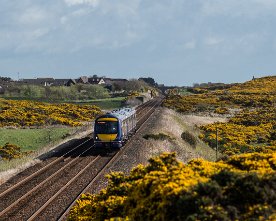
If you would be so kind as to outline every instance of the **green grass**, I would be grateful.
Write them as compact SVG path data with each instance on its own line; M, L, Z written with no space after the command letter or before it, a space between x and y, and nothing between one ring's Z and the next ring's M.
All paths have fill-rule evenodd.
M180 95L189 95L193 93L188 92L187 89L182 89L179 91Z
M194 151L198 153L202 156L204 156L204 160L205 159L212 161L215 161L216 159L215 151L201 140L198 138L199 134L199 133L198 129L196 129L187 125L183 120L176 115L172 117L174 118L174 120L180 125L183 130L183 132L186 131L188 131L191 135L195 137L196 143L196 148L193 148ZM220 153L219 156L220 157L221 157Z
M116 98L111 98L99 99L83 101L77 101L73 103L80 104L86 104L95 105L101 108L101 109L108 110L117 109L122 107L122 101L126 98L124 97L114 97Z
M34 151L39 149L47 145L57 141L63 139L70 134L70 132L75 128L71 128L67 127L69 128L61 128L39 129L0 129L0 146L2 146L6 143L8 142L20 146L22 151Z

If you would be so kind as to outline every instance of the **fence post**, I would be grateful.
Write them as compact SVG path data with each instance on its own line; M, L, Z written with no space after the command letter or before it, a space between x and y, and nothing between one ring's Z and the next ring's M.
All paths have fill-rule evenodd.
M51 131L49 127L48 132L48 140L50 144L51 141Z
M218 128L216 124L216 161L218 158Z

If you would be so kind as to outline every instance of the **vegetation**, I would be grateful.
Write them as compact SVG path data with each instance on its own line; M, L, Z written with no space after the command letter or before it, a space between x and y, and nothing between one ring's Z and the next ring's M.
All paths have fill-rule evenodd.
M70 212L69 220L103 220L108 219L113 220L112 217L120 217L126 220L227 220L275 220L276 216L275 194L276 176L275 177L276 161L275 154L267 154L259 153L238 155L231 157L226 161L210 162L200 159L192 160L186 165L176 160L175 154L169 154L165 153L160 156L150 159L147 166L140 165L132 170L129 176L119 172L109 174L109 183L107 188L96 195L84 194L77 202Z
M181 135L181 138L188 143L193 147L196 147L197 141L194 135L188 131L184 131Z
M142 80L140 80L132 79L128 81L124 81L114 82L112 86L112 90L115 91L123 91L121 90L128 92L136 91L143 92L147 91L147 90L152 87L144 81Z
M20 146L22 151L34 151L39 149L49 144L50 143L55 142L59 140L61 140L68 136L73 132L74 132L74 129L69 127L65 127L61 128L57 127L58 128L50 128L28 129L29 128L21 129L8 129L0 128L0 146L4 145L8 142L15 145Z
M32 126L39 126L54 125L59 124L71 126L80 126L85 121L91 121L97 114L102 113L98 107L90 105L59 104L52 104L39 102L27 101L16 101L10 100L0 99L0 127L9 126L15 127Z
M242 110L239 113L229 119L228 123L216 123L202 126L201 128L203 133L199 137L213 148L216 144L216 130L218 129L219 134L218 138L220 151L225 154L230 155L238 153L255 152L274 152L276 148L275 144L276 140L275 134L276 126L276 105L276 76L272 76L253 80L240 84L231 85L231 86L224 90L218 90L206 88L195 88L202 91L195 95L186 96L170 95L162 105L175 109L180 112L188 113L193 112L213 112L217 114L228 114L233 108Z
M94 105L100 108L101 109L105 110L109 110L118 109L122 107L125 100L125 97L113 97L115 98L110 98L98 99L82 101L74 101L71 103L78 104L85 104Z
M149 139L160 140L172 140L172 139L169 135L162 133L158 133L160 134L147 134L142 137L147 140Z
M57 101L68 101L77 100L98 99L111 97L110 96L107 89L99 85L91 85L81 84L73 85L69 87L63 86L53 86L49 87L34 85L25 85L11 84L6 88L3 96L4 98L36 100Z
M16 145L8 143L7 143L3 146L4 147L0 146L0 160L9 160L17 158L20 158L26 154L26 153L22 152L20 147Z

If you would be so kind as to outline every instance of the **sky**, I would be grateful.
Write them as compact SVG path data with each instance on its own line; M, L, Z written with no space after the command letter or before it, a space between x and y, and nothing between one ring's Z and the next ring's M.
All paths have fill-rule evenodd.
M205 82L221 82L228 83L249 81L253 76L258 77L276 74L276 0L270 0L46 0L0 0L0 76L6 76L15 79L44 77L63 78L76 78L83 75L90 76L95 74L108 77L129 79L143 77L152 77L160 84L181 86Z

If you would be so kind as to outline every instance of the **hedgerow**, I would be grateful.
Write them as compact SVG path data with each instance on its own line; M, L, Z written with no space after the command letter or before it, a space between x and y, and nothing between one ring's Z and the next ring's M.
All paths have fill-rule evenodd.
M225 161L211 162L199 159L192 160L188 164L184 164L176 160L175 154L164 153L161 156L150 159L147 166L140 165L132 170L129 176L119 172L112 173L108 176L109 180L108 187L96 195L85 194L80 198L70 212L69 220L106 220L116 217L126 218L128 220L221 220L274 220L276 216L275 212L276 206L275 202L276 198L276 177L275 173L276 165L276 158L275 154L265 154L261 153L247 154L231 157Z

